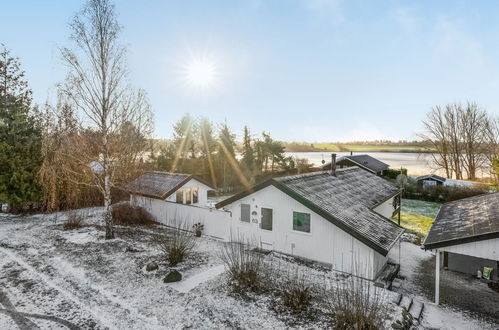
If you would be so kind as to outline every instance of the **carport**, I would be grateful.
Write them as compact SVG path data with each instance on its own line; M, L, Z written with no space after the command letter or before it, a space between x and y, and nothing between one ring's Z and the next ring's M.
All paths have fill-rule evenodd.
M482 273L485 268L492 269L490 281L499 281L498 271L499 265L499 193L491 193L450 202L443 205L438 214L423 244L425 249L434 251L436 257L435 270L435 303L439 305L440 268L476 275L479 269Z

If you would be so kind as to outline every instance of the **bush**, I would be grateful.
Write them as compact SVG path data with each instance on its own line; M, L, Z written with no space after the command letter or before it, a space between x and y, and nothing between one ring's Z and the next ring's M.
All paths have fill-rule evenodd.
M306 311L310 306L313 299L312 287L304 276L296 271L292 274L288 274L288 278L284 284L281 292L280 293L283 305L289 309L293 314L299 314Z
M195 237L187 230L185 225L181 224L174 229L172 229L170 234L165 236L157 236L157 242L166 260L170 266L175 266L179 263L183 261L190 256L192 252L195 247L196 243Z
M383 171L383 175L385 178L392 179L396 179L399 174L403 174L407 176L407 169L405 168L401 168L403 169L387 169Z
M334 287L328 295L328 302L329 312L335 325L334 328L342 330L351 329L356 329L375 330L384 328L384 321L387 316L387 312L382 295L382 289L376 287L366 280L352 276L351 275L342 286Z
M140 225L150 226L156 223L153 216L143 208L137 206L133 206L127 203L120 203L122 204L117 204L112 207L112 213L113 223L117 225L133 226Z
M410 183L404 188L403 195L404 198L421 200L435 202L448 202L465 198L483 194L488 192L487 186L481 185L476 185L471 187L455 186L450 186L422 187L415 183Z
M67 220L62 227L66 230L70 230L80 228L83 226L84 219L86 218L87 214L81 210L72 210L67 212Z
M257 252L249 250L249 247L241 242L231 242L225 244L221 250L219 256L226 266L229 276L229 283L235 293L243 293L246 291L260 292L264 290L263 272L264 270L263 255Z

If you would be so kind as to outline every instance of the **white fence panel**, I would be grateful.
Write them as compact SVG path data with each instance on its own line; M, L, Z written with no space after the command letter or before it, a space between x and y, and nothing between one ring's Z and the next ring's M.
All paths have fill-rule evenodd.
M156 221L165 225L173 227L192 230L192 226L196 223L202 223L204 226L203 234L227 241L230 239L231 213L215 209L181 204L150 198L139 196L131 196L131 203L143 207L156 218Z

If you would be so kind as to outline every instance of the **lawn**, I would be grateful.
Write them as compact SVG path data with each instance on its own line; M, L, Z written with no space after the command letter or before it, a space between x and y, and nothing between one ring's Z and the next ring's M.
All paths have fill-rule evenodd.
M424 236L426 236L440 208L441 204L438 203L422 201L418 200L402 199L401 212L401 224L403 227L416 232Z

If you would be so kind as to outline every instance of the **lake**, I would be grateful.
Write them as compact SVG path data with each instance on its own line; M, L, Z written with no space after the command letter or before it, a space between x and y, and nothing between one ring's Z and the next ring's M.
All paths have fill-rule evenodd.
M408 175L413 176L423 175L431 173L435 173L439 174L439 171L432 170L429 161L433 155L429 154L408 153L390 152L354 152L354 154L367 154L389 165L393 169L398 169L401 167L408 169ZM287 152L286 155L301 158L305 158L309 160L309 162L316 166L320 166L324 159L326 163L331 161L331 152ZM337 157L348 155L350 155L350 152L336 152Z

